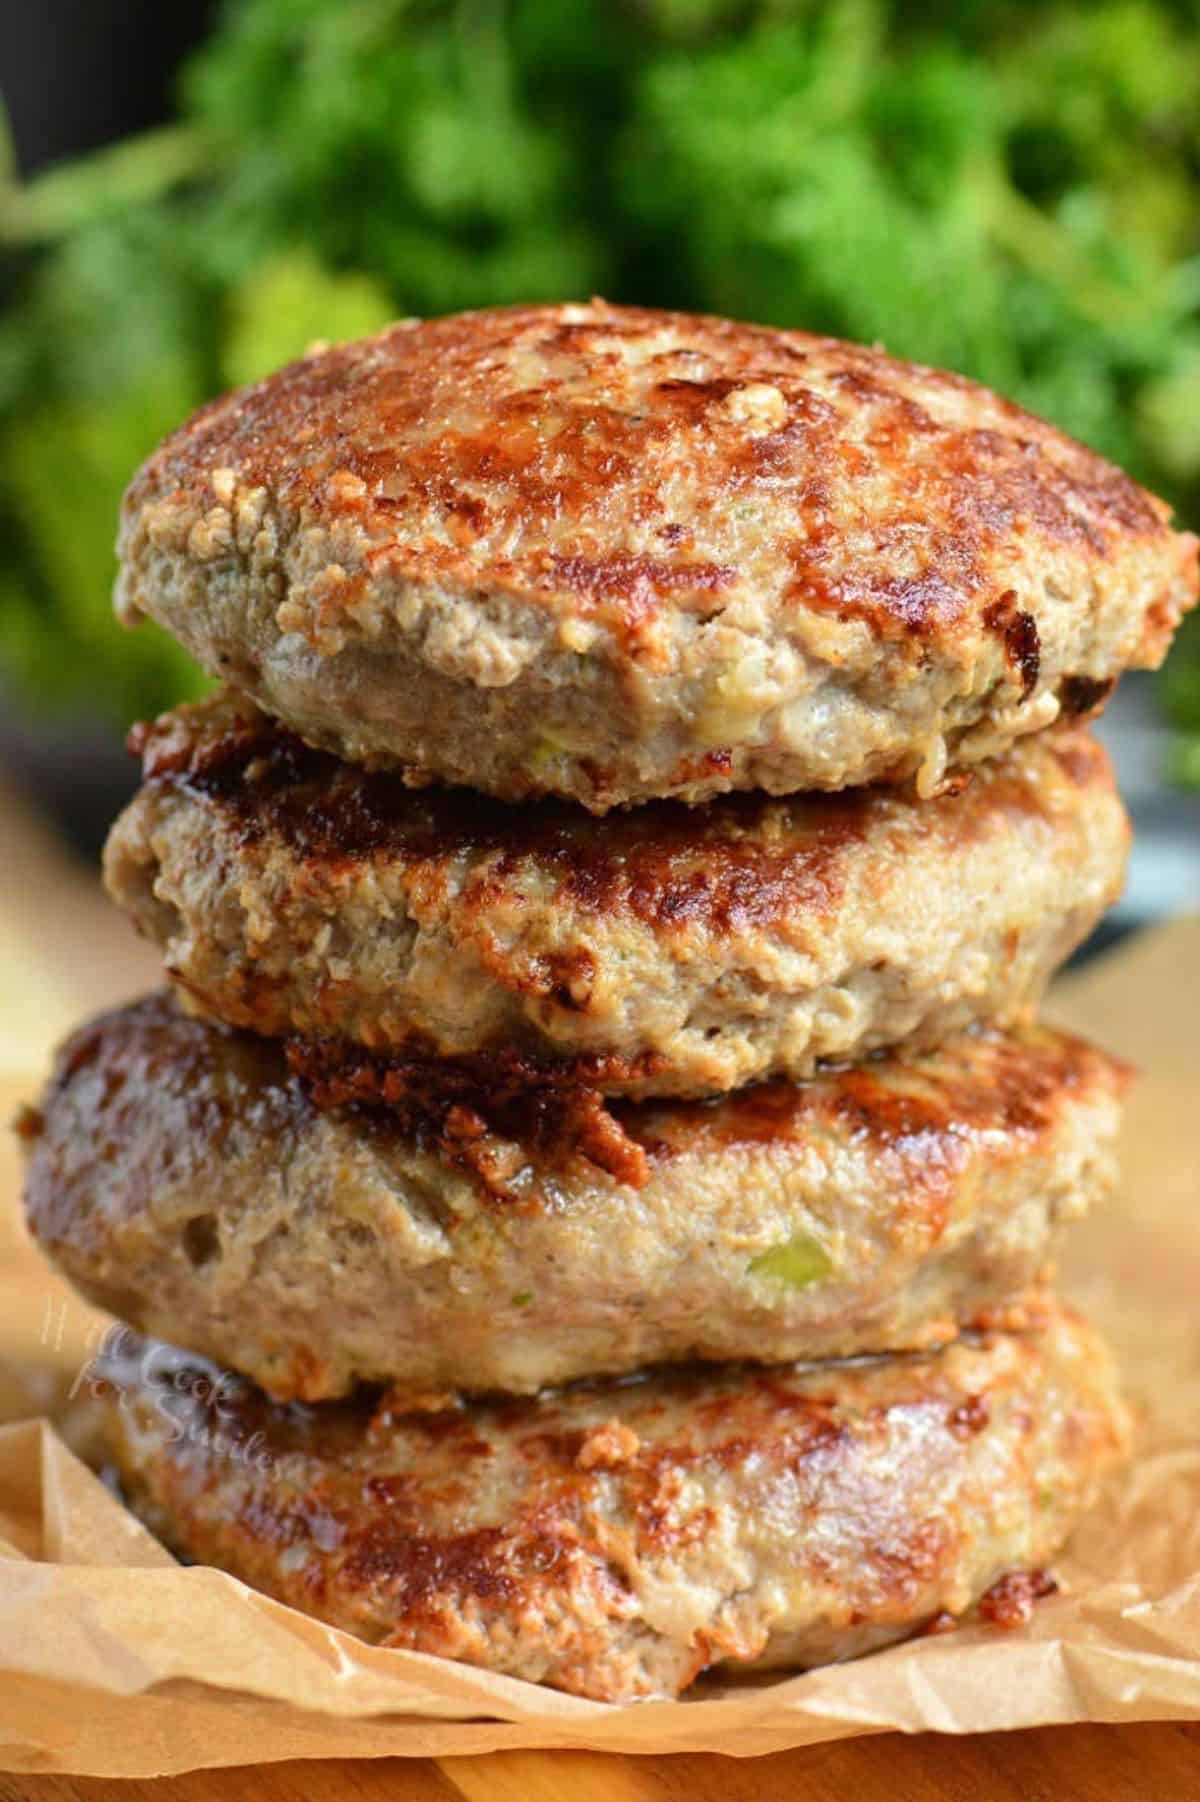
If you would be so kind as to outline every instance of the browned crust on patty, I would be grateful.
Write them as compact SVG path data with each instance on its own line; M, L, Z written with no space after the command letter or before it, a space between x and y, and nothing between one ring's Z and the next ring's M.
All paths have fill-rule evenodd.
M285 1045L288 1068L300 1081L311 1104L319 1109L384 1108L402 1130L422 1132L432 1128L440 1154L467 1162L487 1181L494 1141L517 1139L549 1163L582 1158L631 1187L642 1187L649 1176L645 1151L630 1135L602 1090L605 1082L631 1081L639 1072L618 1060L584 1062L556 1072L510 1051L453 1060L418 1054L375 1057L348 1042L291 1038Z
M411 791L390 771L364 771L316 749L231 695L223 706L204 702L138 725L129 735L129 748L142 758L145 778L199 798L228 821L236 843L249 847L276 837L308 872L339 871L382 858L410 873L413 888L444 887L450 865L459 857L486 859L486 878L468 896L467 922L486 911L498 888L519 885L525 869L536 864L553 878L563 901L603 916L623 911L660 930L694 924L716 934L767 923L800 907L827 910L836 902L835 861L846 846L860 841L881 797L860 790L808 803L809 822L798 843L787 832L789 811L803 817L804 802L782 804L764 795L732 795L701 808L663 801L618 814L600 829L571 804L547 800L511 807L464 789ZM1036 792L1017 778L1007 791L997 784L997 801L1016 810L1042 811ZM1092 745L1091 766L1078 786L1113 782L1103 750ZM968 843L977 819L963 809L963 837ZM784 840L780 851L770 849L770 836Z
M612 1101L611 1112L649 1167L677 1157L723 1152L741 1145L801 1143L818 1133L844 1136L881 1157L895 1157L896 1189L909 1196L920 1186L939 1189L975 1146L1030 1142L1051 1132L1074 1097L1122 1094L1133 1076L1129 1065L1082 1039L1047 1027L1029 1026L1018 1032L967 1034L923 1056L880 1056L855 1066L827 1069L803 1083L771 1081L710 1100ZM279 1046L187 1016L169 993L159 992L96 1017L68 1037L59 1049L39 1110L44 1121L81 1079L92 1083L84 1118L71 1126L99 1148L120 1145L158 1089L186 1103L189 1133L220 1138L231 1107L245 1107L275 1131L304 1125L317 1110ZM392 1108L364 1108L359 1097L335 1104L347 1117L348 1130L369 1130L377 1141L417 1134L439 1155L454 1155L456 1144L437 1129L465 1097L457 1070L447 1070L439 1093L437 1064L424 1065L409 1118ZM588 1159L587 1148L560 1137L547 1156L536 1118L541 1101L533 1102L534 1130L520 1147L522 1164L552 1173ZM40 1219L53 1222L64 1199L50 1168L33 1172L30 1206ZM521 1201L525 1211L561 1207L561 1196L541 1196L535 1184ZM472 1099L483 1109L487 1104L482 1076Z
M713 1664L818 1663L919 1629L945 1612L959 1616L1010 1570L1042 1571L1122 1450L1126 1430L1103 1345L1069 1313L1052 1313L1041 1333L986 1336L932 1356L842 1365L656 1373L631 1383L584 1386L522 1402L413 1414L392 1406L283 1410L211 1369L125 1339L99 1367L115 1398L108 1415L115 1457L134 1503L175 1548L220 1565L283 1600L370 1640L458 1658L614 1702L677 1692Z
M150 459L131 484L122 517L119 607L129 620L147 611L172 628L211 671L233 681L312 740L357 761L400 763L412 780L461 782L511 799L559 792L597 811L667 793L695 800L733 789L828 789L915 776L930 793L950 762L974 762L1065 711L1097 706L1124 667L1156 664L1198 588L1196 539L1171 532L1168 507L1093 453L973 383L828 338L595 302L588 306L515 308L398 325L366 342L323 351L201 411Z
M229 825L234 842L249 847L274 837L294 855L310 881L383 859L405 871L417 891L445 885L449 866L461 856L485 861L486 879L473 885L465 908L468 925L486 911L498 888L517 888L530 865L548 871L563 902L598 915L628 914L659 930L696 926L716 936L765 925L799 911L832 913L841 897L840 862L880 821L899 818L944 828L949 854L964 854L1001 819L1051 818L1052 800L1036 780L1039 762L1058 769L1082 800L1091 791L1114 796L1115 776L1104 746L1084 732L1056 734L1037 747L1043 757L963 774L943 795L919 804L872 788L819 797L725 796L701 808L667 800L620 813L599 828L573 805L548 799L514 808L465 789L410 791L390 772L360 770L310 746L239 697L229 694L137 724L127 739L147 782L168 785L207 803Z
M315 750L229 694L136 728L130 743L143 757L146 785L115 826L105 858L109 891L164 948L168 973L208 1014L269 1035L303 1037L302 1066L336 1100L410 1087L429 1058L465 1060L485 1083L548 1082L636 1094L714 1092L776 1072L804 1076L819 1057L843 1058L903 1040L929 1044L977 1020L1009 1020L1032 1008L1050 971L1090 929L1121 881L1128 831L1105 750L1080 730L1042 735L924 804L882 788L816 797L725 796L700 809L663 801L596 823L578 808L549 800L513 808L465 791L408 791L391 772L365 772Z
M464 1109L483 1140L520 1134L551 1163L580 1156L634 1187L643 1186L655 1161L687 1149L723 1150L740 1145L801 1141L816 1130L850 1135L882 1154L906 1156L905 1192L933 1173L954 1168L967 1145L996 1135L1039 1136L1051 1129L1066 1098L1101 1083L1122 1089L1132 1074L1118 1059L1068 1035L1028 1027L1019 1032L966 1034L927 1054L879 1054L857 1065L830 1066L801 1083L775 1079L714 1099L626 1101L602 1096L572 1081L540 1086L535 1072L514 1057L472 1060L373 1059L343 1045L291 1039L286 1046L287 1063L317 1109L381 1105L411 1129L413 1121L442 1121L442 1153L463 1154L446 1122ZM592 1115L598 1106L612 1123L597 1140ZM628 1146L611 1161L604 1151L609 1143Z
M602 1144L552 1117L562 1098L550 1094L529 1123L429 1068L426 1088L396 1108L315 1109L275 1044L202 1023L159 995L93 1021L64 1044L39 1110L24 1117L28 1226L58 1267L93 1300L135 1325L243 1369L279 1398L344 1395L358 1379L402 1383L410 1390L515 1390L672 1359L827 1357L938 1344L968 1324L1018 1322L1055 1252L1061 1228L1109 1193L1124 1068L1083 1042L1045 1030L961 1037L931 1055L878 1059L798 1085L771 1082L710 1102L613 1103Z
M598 304L588 309L510 308L400 324L372 339L323 351L197 413L142 467L125 500L130 515L152 498L211 496L214 471L235 469L239 487L265 490L285 514L352 524L377 539L368 566L333 583L309 625L318 644L323 620L366 589L378 563L469 588L490 580L519 595L568 597L575 611L601 614L635 647L661 607L712 611L747 572L736 556L696 557L694 521L675 521L665 475L686 447L705 520L726 516L745 496L772 489L772 538L788 565L783 600L867 624L880 641L931 639L994 607L990 629L1005 639L1023 615L1008 589L989 595L988 566L999 540L1019 529L1078 554L1084 565L1108 559L1132 539L1170 544L1169 509L1112 465L1043 422L965 379L835 340L706 317ZM846 522L830 504L839 483L895 482L888 506L867 526L869 554L847 555ZM640 351L666 328L687 346L667 351L633 408L622 343ZM623 551L607 523L636 504L636 518L660 522L658 553ZM772 387L784 402L777 430L747 431L756 386ZM1026 685L1035 642L1030 623L1019 626L1011 654ZM926 567L901 574L914 534L926 548ZM541 379L504 376L526 354ZM512 548L479 559L478 541Z

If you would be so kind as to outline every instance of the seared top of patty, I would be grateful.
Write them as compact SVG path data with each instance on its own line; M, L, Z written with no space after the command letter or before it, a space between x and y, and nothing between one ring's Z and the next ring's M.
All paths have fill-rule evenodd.
M472 1090L471 1071L429 1062L386 1109L352 1103L340 1128L346 1162L361 1148L386 1159L389 1143L417 1135L428 1149L473 1172L483 1191L504 1204L554 1212L568 1200L551 1176L591 1162L621 1180L644 1184L651 1171L675 1159L696 1160L770 1143L781 1148L822 1138L848 1141L894 1163L895 1188L912 1204L920 1191L940 1197L975 1147L990 1148L995 1158L1056 1131L1064 1112L1080 1101L1113 1095L1125 1085L1125 1067L1084 1040L1032 1025L1020 1032L967 1034L922 1057L880 1057L799 1083L768 1081L710 1101L608 1102L605 1139L574 1134L569 1093L494 1086L482 1072ZM305 1080L289 1071L279 1045L188 1017L169 994L159 992L84 1024L60 1046L41 1111L58 1133L57 1097L67 1089L93 1091L84 1115L103 1121L106 1138L135 1134L150 1095L159 1121L168 1106L176 1118L169 1135L204 1149L236 1119L277 1140L318 1127ZM75 1212L53 1156L32 1161L27 1198L51 1238L71 1225L55 1211ZM26 1134L39 1139L46 1122L31 1115ZM524 1173L515 1192L503 1173ZM303 1046L290 1061L304 1067Z
M952 1338L961 1325L1026 1319L1029 1287L1042 1281L1058 1228L1108 1192L1124 1071L1098 1050L1045 1030L957 1039L934 1054L877 1060L796 1086L768 1083L707 1104L670 1102L583 1111L554 1093L540 1110L519 1089L507 1100L483 1083L475 1100L436 1065L397 1110L319 1111L310 1104L277 1045L199 1022L160 996L112 1013L77 1032L63 1048L39 1111L26 1114L28 1227L82 1292L125 1321L236 1366L280 1399L323 1400L368 1379L419 1390L534 1390L549 1382L695 1357L779 1361L928 1346Z
M405 321L366 341L317 352L254 387L212 403L173 435L134 478L122 511L119 610L158 617L201 658L310 738L356 760L401 762L415 778L462 782L508 797L563 793L600 812L629 800L760 787L778 793L910 776L934 788L949 756L974 760L1063 712L1093 712L1125 666L1156 663L1197 588L1196 540L1171 532L1167 507L1093 453L973 383L827 338L596 302Z
M1105 752L1081 731L1040 735L926 803L882 787L833 796L728 795L700 810L662 801L597 822L577 807L546 800L515 808L462 791L408 791L394 772L368 772L312 749L244 702L229 695L176 711L134 734L148 780L114 827L104 859L109 892L162 947L169 976L211 1016L272 1036L300 1036L329 1059L484 1058L499 1079L584 1081L612 1093L703 1095L903 1042L928 1046L977 1022L1020 1019L1120 887L1129 830Z
M1183 597L1187 541L1171 537L1167 508L1114 467L1044 423L969 381L835 340L723 320L598 303L484 311L395 325L372 339L317 352L251 388L212 403L172 436L135 477L125 504L127 520L153 504L176 508L201 557L214 537L228 550L238 511L260 492L283 519L331 533L329 574L317 593L287 597L285 626L332 650L342 634L366 627L373 578L381 568L444 585L524 596L581 625L600 617L645 655L662 612L717 613L748 584L780 605L863 622L881 642L932 640L964 630L1007 635L1023 681L1036 682L1036 635L1020 623L1011 591L1033 587L1040 560L1052 557L1081 581L1155 562L1160 582L1145 621L1152 636Z
M716 936L753 930L799 914L831 915L842 899L848 861L865 846L876 856L886 851L888 830L943 842L948 865L1006 822L1030 819L1055 824L1092 795L1115 796L1115 777L1105 749L1085 732L1063 733L1022 748L1021 755L962 777L952 790L923 804L884 788L817 796L729 795L698 808L668 800L616 814L601 825L573 805L548 799L514 808L468 790L409 790L389 771L368 772L311 747L231 691L134 727L129 740L149 782L173 786L202 798L248 847L275 840L304 866L339 874L384 861L425 898L438 891L454 897L467 925L508 902L554 896L555 905L598 917L626 914L666 934L700 931Z
M173 1545L367 1639L468 1660L612 1701L680 1691L700 1670L723 1661L817 1663L917 1629L944 1608L960 1614L1005 1572L1052 1558L1122 1448L1125 1424L1103 1344L1065 1311L1038 1333L962 1340L941 1354L848 1364L666 1371L519 1400L418 1414L392 1404L280 1408L211 1367L123 1334L98 1369L121 1399L109 1412L115 1455L136 1504Z

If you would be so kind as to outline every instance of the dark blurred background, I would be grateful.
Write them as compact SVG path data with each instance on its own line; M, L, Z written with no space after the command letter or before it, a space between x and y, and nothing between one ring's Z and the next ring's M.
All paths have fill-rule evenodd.
M598 292L843 333L982 377L1116 458L1200 525L1200 0L898 5L874 0L403 0L12 0L0 5L0 282L0 764L40 798L90 853L133 776L114 749L126 722L198 690L198 674L156 628L125 637L109 618L115 509L127 475L161 435L211 392L262 375L318 338L353 337L400 313ZM1128 680L1105 724L1142 834L1123 920L1200 905L1200 628L1191 628L1162 677Z
M169 5L143 0L39 0L35 3L0 6L0 69L18 169L25 174L112 142L170 117L175 108L175 74L185 53L196 44L215 19L215 0L172 0Z

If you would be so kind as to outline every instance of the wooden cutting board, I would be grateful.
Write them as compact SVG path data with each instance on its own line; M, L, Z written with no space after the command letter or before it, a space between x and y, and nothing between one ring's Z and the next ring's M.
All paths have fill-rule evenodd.
M1051 1729L971 1738L878 1736L745 1761L691 1755L638 1758L563 1752L502 1753L473 1759L304 1762L203 1772L150 1781L0 1775L0 1802L222 1802L251 1794L260 1802L373 1802L374 1797L443 1802L737 1802L794 1795L808 1802L1129 1802L1200 1802L1200 1723ZM70 1019L155 982L155 961L102 900L92 875L72 865L28 811L0 792L0 861L7 874L0 888L0 1106L6 1114L36 1075L48 1047ZM1117 1050L1144 1061L1152 1054L1163 1016L1181 1017L1157 1002L1170 991L1194 993L1200 1014L1200 919L1176 928L1155 946L1115 951L1063 989L1055 1009ZM7 1134L0 1144L0 1358L40 1335L49 1361L72 1360L71 1323L47 1315L46 1291L31 1297L27 1284L5 1283L5 1217L17 1177ZM1200 1107L1200 1023L1192 1041Z

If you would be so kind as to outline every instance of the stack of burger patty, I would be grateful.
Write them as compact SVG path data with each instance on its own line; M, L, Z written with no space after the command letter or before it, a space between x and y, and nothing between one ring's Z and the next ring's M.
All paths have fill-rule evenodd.
M123 509L119 606L170 628L226 688L134 732L145 780L107 847L109 890L162 950L172 989L88 1024L65 1045L41 1108L26 1117L31 1228L78 1288L144 1334L114 1337L103 1363L113 1455L130 1502L168 1544L370 1640L471 1661L606 1700L677 1693L706 1668L814 1664L968 1614L1017 1620L1123 1445L1125 1426L1105 1348L1044 1286L1060 1230L1107 1192L1124 1070L1100 1051L1032 1021L1044 984L1118 893L1129 833L1104 752L1083 728L1127 665L1155 665L1196 592L1196 541L1170 530L1167 509L1093 454L971 383L828 339L591 302L411 322L308 359L197 414L137 474Z

